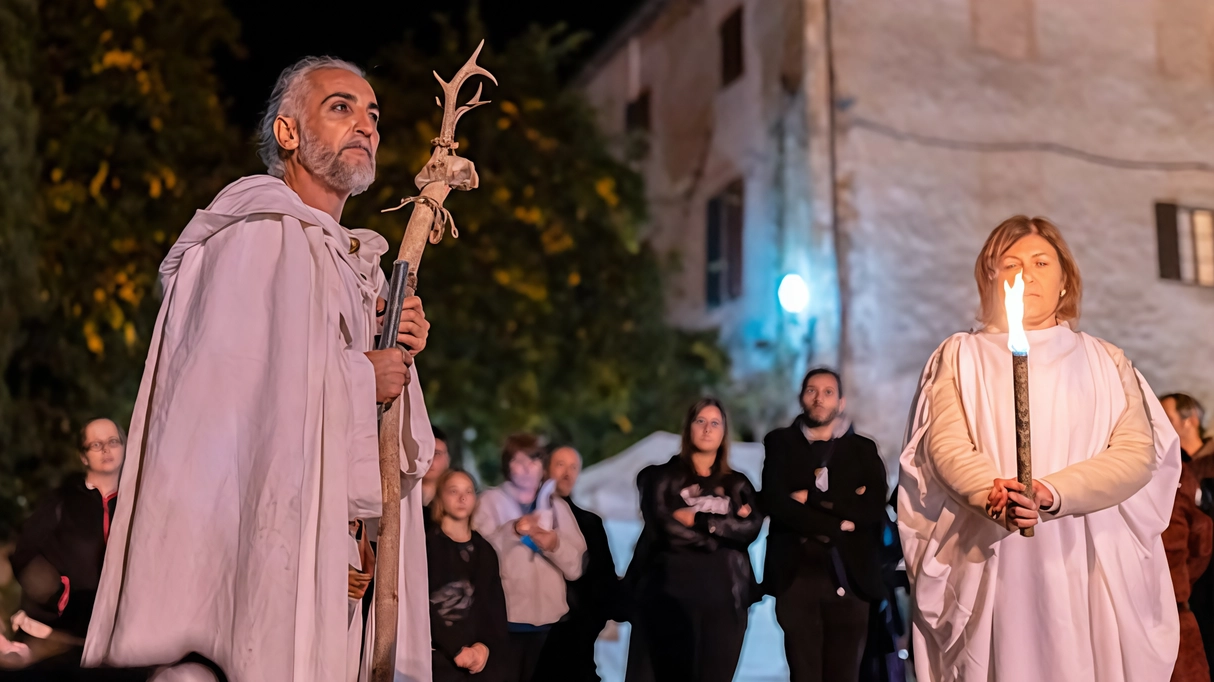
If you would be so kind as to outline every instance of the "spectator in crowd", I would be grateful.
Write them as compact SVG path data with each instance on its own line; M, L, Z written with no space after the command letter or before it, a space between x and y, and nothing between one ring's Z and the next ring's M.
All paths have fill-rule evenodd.
M498 556L488 541L470 527L477 500L474 482L466 472L449 468L437 478L435 496L430 506L435 526L428 534L426 542L430 591L430 616L433 648L432 665L434 682L456 682L468 680L479 682L508 682L508 642L506 606L499 569Z
M897 492L895 488L886 504L887 517L883 520L882 547L879 552L879 562L886 598L880 602L870 602L868 634L858 682L904 682L907 678L906 667L909 654L909 639L903 606L909 593L909 585L902 565L904 560L896 522Z
M550 632L539 666L536 679L574 682L599 682L594 656L594 644L608 620L625 620L620 607L619 582L603 522L599 516L576 505L571 496L582 466L581 456L573 447L564 446L551 449L546 468L546 479L555 482L555 491L569 506L586 543L586 561L582 577L565 583L569 612Z
M430 505L436 496L437 482L440 476L450 468L450 460L447 434L443 430L432 424L431 428L435 439L434 454L430 467L424 475L421 481L423 513L422 520L424 533L427 535L437 527ZM351 566L350 581L351 596L355 591L361 591L361 616L364 628L374 599L375 582L372 571L357 571ZM366 537L367 541L359 540L360 553L366 546L370 563L365 565L374 565L375 552L377 552L378 518L373 518L359 523L363 526L359 537Z
M487 539L497 552L506 602L511 655L508 679L529 682L533 679L549 631L568 611L565 581L578 579L582 574L586 545L569 504L556 493L554 481L541 487L543 468L541 443L534 435L522 434L508 437L501 454L502 485L483 492L472 526Z
M649 637L646 632L641 606L649 589L651 567L658 548L664 545L665 534L655 527L645 523L635 545L632 556L620 585L621 599L621 608L631 626L627 651L625 682L655 682L653 665L648 650ZM659 465L650 465L638 472L636 483L640 499L645 500L653 485L652 479L663 471L663 467Z
M21 608L13 617L14 640L28 645L35 659L51 658L78 665L99 580L125 452L126 434L114 421L100 417L85 424L79 436L79 453L85 474L68 476L57 489L47 494L25 524L10 559L13 571L22 589Z
M1197 481L1197 488L1194 495L1196 505L1208 516L1214 516L1214 456L1214 439L1203 438L1204 408L1195 398L1183 393L1173 393L1162 397L1160 401L1165 412L1179 436L1183 462L1182 469L1188 469ZM1195 577L1188 600L1190 610L1199 627L1208 668L1214 668L1214 573L1208 570ZM1184 618L1182 614L1182 658L1184 649ZM1182 487L1186 481L1182 473ZM1177 520L1174 510L1173 523ZM1173 555L1169 552L1170 561Z
M429 468L422 478L422 501L423 507L429 507L436 495L437 482L440 476L450 468L450 458L447 434L441 429L432 425L432 429L435 441L434 457ZM432 513L427 512L423 516L423 525L427 533L432 530L435 524Z
M1200 627L1189 603L1192 585L1206 571L1214 542L1214 521L1200 510L1196 504L1199 482L1192 470L1192 462L1186 457L1182 463L1180 480L1169 524L1162 536L1177 603L1180 627L1180 644L1176 664L1171 677L1172 682L1210 682L1210 670L1202 640Z
M1202 405L1191 396L1183 393L1173 393L1161 397L1161 403L1180 439L1180 446L1185 455L1194 460L1201 459L1214 453L1214 439L1204 437L1203 422L1205 413Z
M887 477L874 441L854 433L849 419L843 415L845 405L840 378L833 370L820 368L809 371L802 382L800 401L802 411L791 426L767 434L762 482L764 508L771 517L764 572L764 590L776 598L776 616L785 634L785 648L792 682L856 680L867 640L870 603L881 603L885 598L880 559L886 515Z
M646 563L637 567L639 614L645 635L652 678L661 682L729 682L735 673L748 620L748 608L760 597L747 550L759 534L763 518L756 505L756 491L744 475L729 468L728 420L721 402L707 397L692 405L683 424L680 452L664 464L649 467L638 475L642 514L651 545L633 558ZM630 673L635 677L640 666L630 665Z
M435 443L435 453L429 469L422 479L423 506L428 506L435 499L437 492L437 482L440 476L450 468L450 459L447 434L436 426L432 426Z

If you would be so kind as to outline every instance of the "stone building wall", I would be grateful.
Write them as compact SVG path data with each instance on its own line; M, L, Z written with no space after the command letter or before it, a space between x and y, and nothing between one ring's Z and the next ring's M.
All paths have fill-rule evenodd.
M1048 216L1061 227L1083 269L1085 296L1080 328L1122 346L1158 392L1188 390L1214 410L1214 290L1159 279L1154 203L1160 200L1214 209L1214 172L1173 169L1168 162L1214 160L1214 4L1201 0L941 0L931 3L842 0L650 0L651 19L588 73L582 85L607 130L623 140L625 105L647 87L652 101L649 155L638 164L645 176L651 211L650 240L678 266L666 295L672 319L680 325L721 328L745 391L760 403L789 406L784 394L801 366L780 364L780 351L804 363L811 318L815 364L842 364L852 415L861 430L877 438L889 463L895 460L918 377L929 354L949 334L972 327L977 306L972 264L985 237L1001 220L1018 213ZM745 278L742 297L710 311L705 305L705 210L709 197L738 176L745 180ZM745 69L740 80L720 88L719 22L739 5L744 9ZM775 295L780 276L799 273L810 283L811 304L801 316L782 313ZM1141 168L1125 161L1163 162ZM784 418L767 411L767 423Z
M731 403L755 432L786 420L794 404L795 385L813 345L813 362L833 364L838 360L839 297L834 270L836 258L828 216L818 215L829 202L813 190L809 155L808 80L814 75L806 48L806 4L801 0L670 0L644 4L641 14L657 7L655 15L591 70L580 87L599 113L602 128L626 147L625 114L627 103L648 89L651 104L648 154L636 166L645 176L650 212L649 241L670 258L671 271L666 298L672 321L686 327L719 328L741 382ZM743 284L741 297L711 309L706 304L705 275L707 207L711 197L737 178L744 182ZM720 25L739 6L743 13L743 73L739 79L722 88ZM783 274L800 273L814 289L809 308L797 316L782 312L776 290Z
M977 306L973 262L987 234L1002 220L1017 213L1047 216L1061 227L1083 271L1085 294L1080 328L1121 346L1158 392L1186 390L1214 408L1214 290L1159 279L1154 204L1158 199L1214 208L1214 172L1123 169L1114 160L1199 161L1214 159L1214 55L1210 43L1211 3L1156 0L1069 0L1063 3L1026 0L954 0L926 3L875 3L839 0L832 2L836 99L846 105L837 117L841 228L845 236L846 376L850 379L852 412L880 442L888 460L897 450L918 376L932 349L949 334L972 326ZM1069 150L1111 157L1101 164Z

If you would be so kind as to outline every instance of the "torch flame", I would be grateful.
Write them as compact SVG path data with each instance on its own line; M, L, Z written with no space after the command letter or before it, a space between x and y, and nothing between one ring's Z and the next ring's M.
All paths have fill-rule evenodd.
M1022 273L1018 272L1015 277L1014 285L1010 286L1004 281L1005 297L1005 309L1007 317L1009 337L1008 342L1008 348L1015 355L1026 355L1029 351L1029 343L1023 327L1024 305L1023 299L1025 286L1022 277Z

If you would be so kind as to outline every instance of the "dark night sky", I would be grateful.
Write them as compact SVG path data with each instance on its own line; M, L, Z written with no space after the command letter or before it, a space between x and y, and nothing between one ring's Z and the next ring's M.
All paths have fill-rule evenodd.
M225 0L242 25L240 41L246 50L243 59L221 54L217 69L223 82L233 122L247 130L252 130L279 71L300 57L311 54L326 54L345 58L367 68L373 68L372 58L383 48L412 34L421 44L436 32L432 16L440 11L460 24L472 0L405 0L355 1L315 3L314 9L304 2L283 4L257 0ZM605 2L577 2L573 0L481 0L478 5L488 31L488 43L501 46L532 24L548 26L562 21L574 30L585 30L592 36L581 58L587 58L629 15L640 0L609 0Z

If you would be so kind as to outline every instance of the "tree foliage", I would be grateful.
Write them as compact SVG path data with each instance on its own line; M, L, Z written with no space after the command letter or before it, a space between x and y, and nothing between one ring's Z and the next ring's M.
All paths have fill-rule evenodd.
M0 359L7 393L0 393L0 539L11 532L40 493L78 465L74 433L87 418L107 415L127 424L160 300L156 280L159 263L190 216L245 169L234 160L252 159L251 149L226 118L210 60L216 51L235 47L236 25L219 0L0 0L0 300ZM496 101L460 121L460 153L476 160L482 187L447 201L463 234L428 250L420 280L434 334L420 367L434 421L463 435L480 461L489 461L505 434L523 428L574 442L591 461L659 428L675 429L686 402L723 380L728 364L712 335L674 331L663 320L662 274L656 256L637 238L644 216L641 180L612 155L580 95L562 87L556 71L577 41L559 30L536 30L497 53L488 48L481 59L503 83L486 93ZM409 43L387 50L371 78L385 111L378 183L348 207L345 224L369 226L398 244L407 218L403 212L382 215L377 211L417 192L412 179L426 159L440 119L431 67L448 76L463 63L476 41L457 42L449 31L437 55L424 55Z
M37 86L33 97L39 128L33 139L41 166L27 175L41 211L34 235L38 285L32 292L39 307L22 318L23 340L8 362L4 378L14 401L4 420L11 426L0 460L0 525L20 519L29 503L66 468L78 467L74 435L83 420L104 415L124 424L129 417L159 302L156 271L176 233L235 173L230 162L238 140L224 113L210 62L216 50L233 44L238 28L219 0L42 0L37 3L37 30L22 35L32 39Z
M447 202L461 234L428 249L420 271L419 289L432 324L432 339L418 366L434 421L466 439L485 473L495 477L497 449L506 433L518 430L538 431L575 444L590 462L617 451L657 429L677 429L684 409L695 398L724 379L728 363L713 334L676 331L664 321L662 275L657 256L637 236L645 217L641 179L630 167L613 157L585 99L559 82L558 69L580 40L559 29L533 29L498 52L487 46L478 62L493 72L502 86L485 85L492 103L463 116L457 129L460 154L476 162L481 187L469 193L452 193ZM426 161L442 115L432 96L440 91L431 69L449 79L474 49L479 31L473 16L466 41L449 31L437 56L422 54L408 44L386 51L370 77L384 111L377 183L347 209L347 224L366 224L398 244L407 220L406 212L379 214L377 210L417 193L413 178ZM476 86L468 85L462 99L470 97Z
M38 166L34 142L36 121L31 83L35 48L29 29L35 25L36 10L34 0L0 0L0 368L6 367L13 352L21 344L20 319L31 311L35 299L29 292L35 284L33 232L36 223L35 178ZM15 432L14 405L10 392L4 382L0 382L0 455L11 450ZM0 500L15 499L18 484L3 464L7 458L0 457Z

